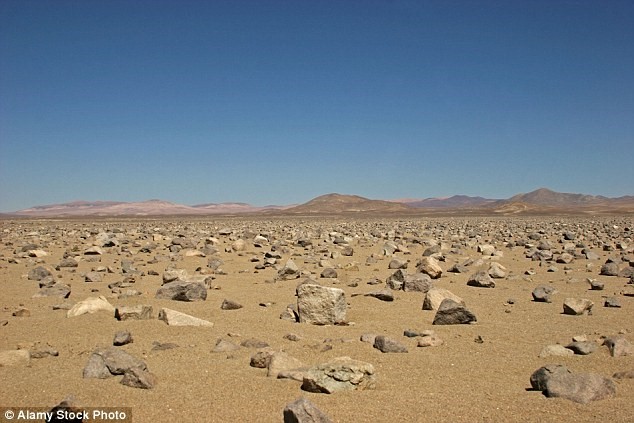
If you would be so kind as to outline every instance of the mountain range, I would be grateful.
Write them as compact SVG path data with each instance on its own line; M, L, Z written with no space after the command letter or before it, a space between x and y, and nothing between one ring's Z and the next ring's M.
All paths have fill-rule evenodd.
M600 196L556 192L546 188L541 188L534 191L515 195L507 199L491 199L461 195L439 198L384 200L370 199L358 196L333 193L320 196L300 205L270 206L259 207L240 202L226 203L209 203L190 206L159 200L151 200L140 202L88 201L80 201L58 204L36 206L4 215L23 217L142 216L167 216L188 215L192 216L258 214L270 214L307 216L340 214L345 215L359 214L380 215L514 215L541 214L583 214L587 215L613 213L634 214L634 196L626 196L615 198Z

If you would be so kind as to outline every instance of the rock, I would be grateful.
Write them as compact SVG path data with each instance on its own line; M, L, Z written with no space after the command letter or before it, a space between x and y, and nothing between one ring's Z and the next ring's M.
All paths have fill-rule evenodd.
M403 290L407 292L420 292L425 293L429 291L432 287L432 281L429 275L422 273L417 273L413 275L405 275L403 286Z
M408 351L406 347L397 341L382 335L375 336L373 347L377 349L383 353L407 353Z
M235 310L240 309L244 306L234 301L225 298L221 305L221 309L224 310Z
M617 263L613 262L608 262L610 263L606 263L601 267L600 274L600 275L609 276L618 276L619 274L619 268Z
M131 320L148 320L152 318L153 309L151 305L138 305L134 306L118 306L115 311L115 318L120 321Z
M191 316L177 311L166 308L162 308L159 312L158 318L163 321L170 326L198 326L213 327L213 323L208 321Z
M289 259L286 263L283 268L278 271L276 279L281 280L289 280L296 279L300 277L300 270L292 259Z
M57 283L51 286L46 286L40 289L32 298L50 297L54 297L67 298L71 295L71 289L70 285L59 283Z
M371 364L346 357L338 357L329 362L317 365L308 369L303 380L302 389L309 392L329 394L340 391L357 390L374 389L375 385L375 372L374 368Z
M387 287L393 290L402 290L404 285L405 279L405 273L400 269L399 269L391 275L386 279L386 283Z
M464 306L465 304L462 298L443 288L432 287L426 294L423 304L422 309L425 310L437 310L444 299L450 299Z
M399 258L393 258L388 265L388 269L407 269L408 265L408 262Z
M387 289L382 289L384 290L374 291L373 291L363 295L366 296L373 297L378 299L382 301L386 301L389 302L394 301L394 296L391 290Z
M543 391L546 389L546 384L550 378L565 375L571 374L571 371L562 365L555 364L551 364L540 368L531 375L530 380L531 385L534 390Z
M443 300L439 307L432 324L437 325L469 324L477 322L476 316L471 312L465 308L465 306L452 300L453 299L448 299Z
M240 346L233 343L229 341L222 339L218 339L216 343L216 344L212 350L212 352L217 353L232 352L240 349Z
M252 338L251 338L244 340L240 345L246 348L264 348L269 347L268 343L264 341Z
M563 306L563 313L569 315L577 315L590 314L594 303L587 299L565 298Z
M346 319L347 304L345 299L345 295L343 290L336 288L325 287L313 284L302 284L297 289L298 296L297 305L300 322L322 325L344 323Z
M7 350L3 351L0 351L0 367L4 367L25 366L29 364L31 356L28 350Z
M544 394L548 397L558 397L582 404L611 397L616 394L616 386L612 380L597 374L587 373L574 374L562 372L561 374L552 375L547 380L545 384Z
M300 399L286 405L283 412L284 423L332 423L332 420L324 413L320 410L310 401L301 397Z
M84 300L77 303L67 312L67 317L74 317L79 316L85 314L91 314L95 313L99 311L105 311L109 313L114 313L115 309L106 299L105 297L102 296L98 297L89 297Z
M93 271L86 273L84 277L85 282L102 282L103 280L103 273L94 271Z
M336 270L332 268L326 268L321 272L320 277L323 278L337 278L338 275L337 274Z
M92 246L85 250L84 251L84 255L103 255L104 253L103 249L98 246Z
M433 279L437 279L441 277L442 273L442 269L439 264L437 260L430 256L424 257L417 263L417 272L422 273L429 275Z
M154 341L152 346L151 351L162 351L172 349L179 348L179 345L175 343L163 343L158 341Z
M492 262L487 272L491 278L498 279L500 279L506 277L506 271L507 269L499 263L495 262Z
M626 339L622 336L611 336L604 339L603 345L607 346L612 357L618 357L623 356L634 355L634 346Z
M443 345L444 341L439 337L435 335L430 335L432 336L424 336L418 340L418 342L417 346L420 347L435 347Z
M240 252L246 250L246 243L244 240L240 239L238 239L231 244L231 249L236 252Z
M106 378L115 375L122 375L128 370L134 367L139 367L140 369L147 370L146 364L141 360L129 354L121 349L112 347L105 349L96 349L89 358L88 362L83 371L83 378Z
M157 377L145 369L139 366L135 366L137 367L132 367L126 370L122 379L120 383L126 386L142 389L152 389L156 386L157 382Z
M600 281L593 279L588 278L588 282L590 285L590 289L593 290L603 290L604 288L604 283Z
M168 269L163 273L162 278L163 284L167 284L176 281L187 281L189 278L187 271L183 269Z
M575 354L572 350L565 347L559 344L551 344L553 345L548 345L544 347L541 351L539 355L540 358L543 358L551 356L565 357L566 356L572 356Z
M176 281L165 284L157 290L155 298L160 299L165 299L190 302L195 301L204 301L207 297L207 290L204 284L200 282L186 282Z
M250 361L250 366L257 368L268 368L272 355L273 357L274 351L268 348L266 349L260 350L251 356Z
M574 342L566 346L566 348L574 352L574 354L581 355L588 355L597 350L597 346L594 342L590 342L586 341L587 342Z
M491 277L487 272L483 271L478 271L470 276L467 282L468 286L488 288L495 288L495 283Z
M615 308L621 308L621 304L619 299L616 297L607 297L604 302L604 307Z
M535 288L532 292L532 297L535 302L545 302L549 303L552 302L552 296L556 291L554 288L546 285L542 285Z
M483 244L485 245L478 245L477 248L477 252L479 252L484 256L493 256L495 253L495 248L493 245L487 244Z
M374 345L375 340L377 335L375 334L369 333L365 333L360 336L360 340L361 342L370 343L368 344Z
M78 261L73 258L69 257L61 260L57 266L57 268L77 268L79 264Z
M279 373L300 368L304 366L302 362L295 358L289 355L284 352L276 352L271 355L267 367L267 376L270 377L277 378Z
M133 342L132 334L128 331L119 331L115 333L113 341L113 345L116 346L120 346L128 344Z
M30 270L27 276L28 280L41 281L47 278L54 278L52 271L43 266L38 266Z
M12 316L17 317L30 317L31 313L29 309L25 308L20 308L12 313Z

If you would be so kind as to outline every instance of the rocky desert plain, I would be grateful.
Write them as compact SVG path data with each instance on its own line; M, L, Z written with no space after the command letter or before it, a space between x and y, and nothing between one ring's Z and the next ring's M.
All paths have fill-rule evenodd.
M634 229L631 208L594 209L554 205L543 213L518 201L479 211L415 213L357 198L331 197L311 207L234 215L162 216L5 216L0 222L0 407L50 409L60 404L78 410L89 407L125 408L133 413L126 421L371 422L619 422L634 421ZM337 208L347 201L355 204L349 211Z

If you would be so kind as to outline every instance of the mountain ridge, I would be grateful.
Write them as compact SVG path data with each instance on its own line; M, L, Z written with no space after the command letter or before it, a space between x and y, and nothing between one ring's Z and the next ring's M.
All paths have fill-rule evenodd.
M237 215L241 214L276 213L284 215L316 215L361 213L378 214L406 214L406 215L443 213L456 214L478 214L505 215L547 213L577 214L608 213L612 211L619 213L634 213L634 196L629 195L613 198L597 195L562 193L545 188L540 188L530 192L517 194L507 199L491 199L475 196L458 195L421 199L411 198L396 200L371 199L356 195L333 193L321 195L299 205L269 205L260 207L241 202L203 203L189 206L159 199L154 199L137 202L75 200L67 203L40 205L10 213L2 213L3 216L27 217L142 216L190 215L194 216L215 215Z

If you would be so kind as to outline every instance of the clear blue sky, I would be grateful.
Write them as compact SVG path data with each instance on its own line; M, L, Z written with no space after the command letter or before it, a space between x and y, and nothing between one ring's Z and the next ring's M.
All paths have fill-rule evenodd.
M118 0L0 0L0 211L10 211L37 205L78 200L142 201L153 197L186 204L243 200L256 205L299 203L332 191L376 198L427 197L461 194L500 198L546 186L557 191L617 196L634 193L634 4L631 0L563 1L478 1L212 0L206 1Z

